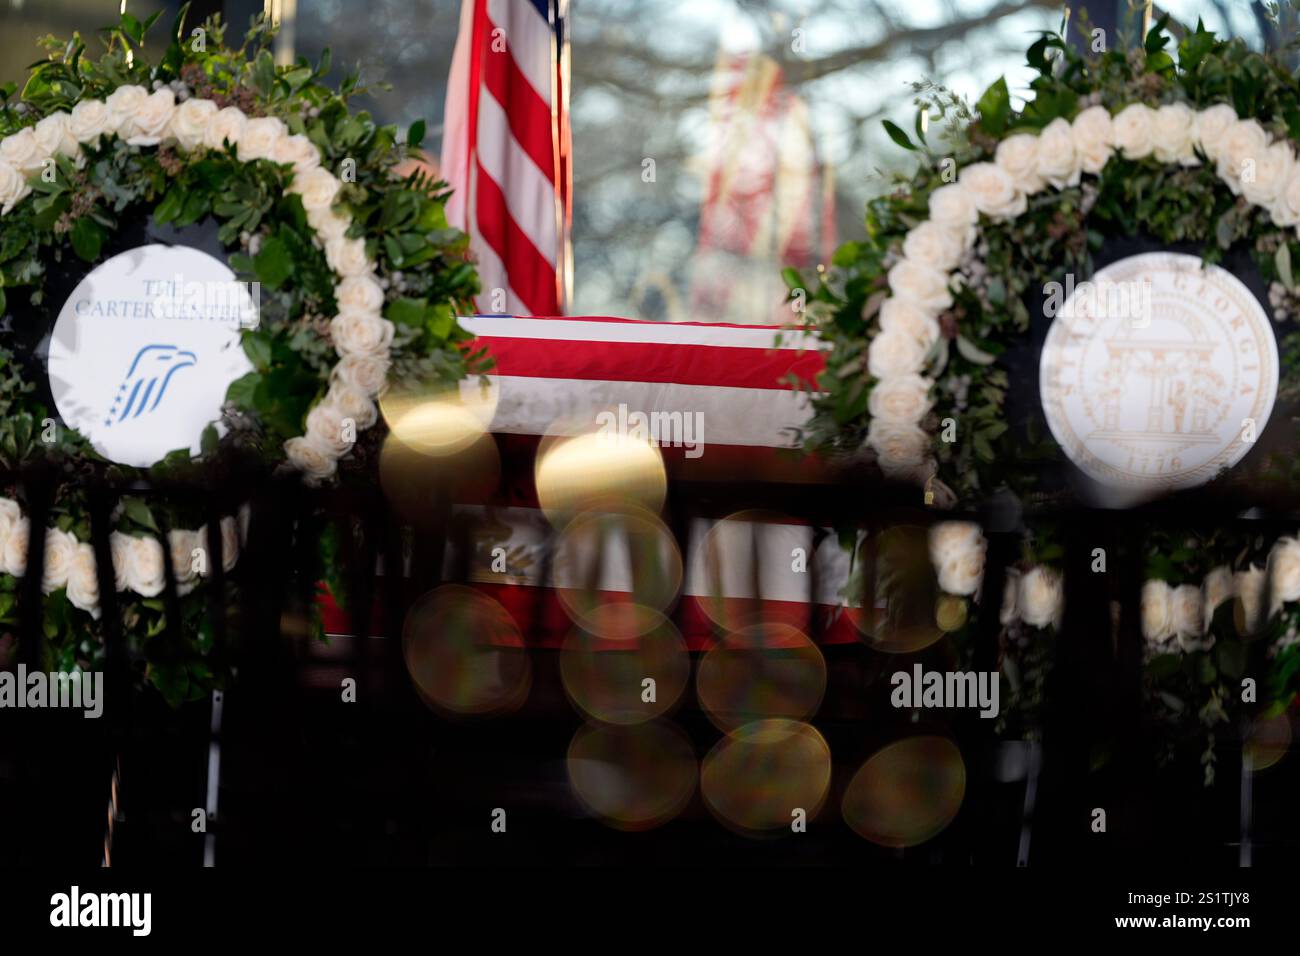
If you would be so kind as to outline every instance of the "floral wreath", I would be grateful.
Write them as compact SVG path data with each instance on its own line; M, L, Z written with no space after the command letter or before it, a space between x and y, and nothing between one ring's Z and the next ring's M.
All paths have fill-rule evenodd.
M156 64L145 59L145 38L158 15L141 22L128 14L104 33L105 53L92 61L81 38L44 41L50 57L34 68L18 98L13 85L0 88L0 315L24 300L37 310L43 306L46 263L72 254L93 265L124 214L150 213L157 224L183 228L212 218L237 276L260 282L264 294L257 326L241 333L253 371L231 384L222 416L224 439L209 425L198 460L182 449L146 471L104 463L71 428L40 436L48 412L8 348L0 348L0 460L14 471L35 460L55 460L71 470L122 477L183 473L228 448L244 449L269 464L286 463L311 483L357 478L367 482L382 433L376 399L390 380L449 388L478 362L454 317L478 290L464 235L448 227L444 214L445 186L417 171L400 177L393 168L419 155L424 123L416 123L402 143L396 130L349 111L347 99L367 90L353 74L337 93L321 83L331 61L276 66L269 48L274 32L259 18L238 48L227 47L219 18L185 34L184 7ZM62 601L98 619L98 597L85 503L73 482L53 503L54 526L46 530L42 589L47 595L47 654L63 669L93 665L99 650L80 651L86 618L72 620ZM159 522L151 510L169 506L128 498L119 509L112 542L116 585L136 602L123 610L145 635L161 631L163 564L159 528L185 529L183 508ZM0 498L0 625L14 622L16 579L25 574L29 526L18 500ZM184 595L204 576L205 530L167 532L172 567ZM230 568L238 551L237 522L230 516L221 525L223 563ZM154 683L189 693L186 676L161 675L151 667Z
M1246 244L1268 286L1269 305L1278 323L1300 317L1292 263L1300 220L1300 167L1292 141L1300 139L1300 87L1279 57L1251 52L1241 40L1222 40L1199 24L1169 49L1168 17L1162 17L1138 46L1088 53L1077 52L1059 33L1045 33L1028 49L1033 95L1022 110L1013 111L1005 79L992 84L972 111L957 95L918 83L915 137L888 121L885 128L896 144L925 156L916 173L867 207L867 240L842 245L809 298L806 318L829 348L805 434L807 448L869 459L889 478L925 485L927 504L966 508L1006 487L1031 504L1044 498L1033 477L1040 463L1060 456L1056 445L1010 434L1004 406L1010 379L998 360L1031 325L1026 296L1067 270L1090 277L1093 255L1107 236L1148 235L1165 245L1200 243L1204 260L1215 263L1235 244ZM1258 697L1264 714L1275 714L1294 699L1300 662L1295 636L1300 614L1300 542L1243 534L1183 535L1151 530L1142 607L1150 700L1170 723L1210 727L1230 719L1250 657L1263 651L1271 663L1268 691ZM947 521L934 530L930 546L942 591L977 600L986 545L977 524ZM1030 599L1032 623L1050 630L1060 611L1059 546L1041 528L1028 541L1008 594ZM1300 395L1300 331L1280 329L1280 399ZM944 156L928 146L926 117L947 122ZM1295 462L1271 459L1264 475L1293 485ZM1004 656L1016 653L1007 640L1016 618L1010 596L1003 604ZM784 272L796 303L809 287L794 269Z

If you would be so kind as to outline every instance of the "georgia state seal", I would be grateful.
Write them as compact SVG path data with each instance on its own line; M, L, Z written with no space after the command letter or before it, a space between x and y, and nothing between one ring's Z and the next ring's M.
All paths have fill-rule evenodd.
M1068 458L1090 477L1104 485L1150 491L1189 487L1205 482L1242 460L1271 415L1278 387L1279 363L1276 341L1263 308L1246 286L1228 271L1189 254L1148 253L1122 259L1098 271L1093 278L1070 291L1056 312L1040 358L1040 394L1048 426Z

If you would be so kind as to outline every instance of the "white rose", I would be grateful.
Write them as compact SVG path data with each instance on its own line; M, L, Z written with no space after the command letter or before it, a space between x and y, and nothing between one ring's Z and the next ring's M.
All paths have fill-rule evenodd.
M341 184L329 171L321 168L315 168L295 177L288 190L300 196L304 207L307 211L328 209L334 202L337 197Z
M951 594L965 596L974 595L981 587L984 562L984 550L980 549L949 560L938 568L938 585L944 591Z
M1008 568L1005 579L1002 604L999 614L1000 623L1004 626L1008 626L1020 618L1018 600L1021 575L1018 569Z
M931 382L916 373L884 378L872 388L869 399L869 413L872 418L898 424L917 424L925 415L933 404L929 394Z
M377 355L345 355L331 372L331 381L357 390L369 396L377 395L386 385L389 363L387 356Z
M119 130L119 136L124 136L130 145L141 146L155 146L161 143L168 134L170 121L175 111L175 94L170 88L164 87L149 95L139 106L128 124L124 124Z
M931 561L937 571L939 587L947 593L964 596L974 595L978 590L982 579L987 542L979 525L972 522L941 522L931 527L928 538Z
M1061 189L1078 185L1081 177L1081 160L1075 149L1073 129L1068 121L1058 117L1045 127L1038 138L1038 148L1036 154L1036 175L1054 188Z
M102 136L113 131L113 117L106 103L96 100L83 100L74 106L70 114L69 131L81 144L96 145Z
M3 571L16 577L21 577L25 574L30 540L30 521L26 518L20 518L12 523L5 543L3 555Z
M309 138L301 134L295 134L281 139L276 143L271 158L278 164L292 165L295 174L299 176L319 167L321 157L319 149Z
M1102 171L1114 151L1113 121L1109 112L1104 106L1096 105L1083 110L1076 116L1071 125L1071 133L1076 154L1083 171L1095 175Z
M327 403L321 403L311 409L306 418L306 436L328 447L337 458L345 455L353 446L355 440L347 440L345 421L346 416L341 413L339 409Z
M219 109L216 103L210 100L191 98L180 104L172 115L170 126L170 135L175 138L181 149L188 152L205 145L208 126Z
M1155 111L1142 104L1131 104L1113 117L1113 135L1115 144L1123 156L1129 159L1141 159L1151 154L1154 148L1154 127Z
M351 277L363 275L374 270L367 257L365 240L361 239L334 238L326 242L325 251L327 261L334 272L341 277Z
M1149 580L1142 586L1140 607L1142 632L1146 640L1153 643L1163 643L1174 635L1173 591L1166 582L1159 580Z
M1234 620L1240 632L1244 635L1253 635L1262 623L1263 597L1267 575L1265 569L1252 566L1249 570L1235 572L1234 578L1234 591L1237 601L1234 611Z
M1288 227L1297 225L1300 221L1300 169L1293 168L1291 175L1287 182L1269 209L1270 215L1274 223L1281 227Z
M1008 219L1021 215L1028 208L1025 194L1007 174L1004 170L992 163L982 162L965 167L960 173L959 182L978 211L995 219Z
M1241 194L1251 203L1265 207L1272 206L1285 189L1295 169L1295 155L1287 143L1278 141L1267 148L1256 165L1252 175L1244 173L1240 178Z
M1235 121L1224 133L1220 141L1216 169L1217 173L1235 195L1241 195L1241 178L1244 172L1253 176L1268 147L1268 135L1254 119Z
M1053 569L1041 566L1036 566L1021 576L1018 604L1023 621L1030 626L1041 628L1059 626L1063 607L1063 591L1061 575Z
M40 120L34 128L36 139L46 156L60 155L71 157L78 157L80 153L80 144L71 129L71 116L65 112L56 112Z
M1155 112L1153 134L1155 158L1166 163L1178 163L1185 166L1198 164L1194 148L1195 113L1184 103L1162 104Z
M316 209L308 210L307 215L308 223L319 238L323 246L332 241L342 239L351 225L351 220L336 213L328 207L323 209Z
M1217 608L1226 601L1231 600L1235 595L1233 574L1227 566L1221 566L1212 570L1203 581L1203 608L1202 617L1204 630L1208 631Z
M873 377L883 379L919 372L929 351L918 339L900 330L891 330L878 333L872 340L868 349L868 370Z
M953 557L968 553L971 549L983 546L984 537L980 525L974 522L962 521L943 521L932 525L928 532L927 539L928 548L932 563L936 566Z
M879 313L879 325L882 332L900 331L916 339L927 353L941 335L938 323L934 317L915 303L904 299L888 298L881 305Z
M43 150L32 127L26 127L0 141L0 161L9 165L28 175L41 171L45 160L49 158L49 153Z
M962 235L950 228L930 220L922 223L910 230L904 238L903 251L905 259L947 273L956 267L965 250Z
M928 198L929 220L958 234L968 246L974 235L974 228L978 220L978 212L968 191L957 183L950 183L934 190Z
M77 542L73 534L54 528L48 528L46 533L44 545L45 551L41 585L43 593L49 594L66 586L73 555Z
M337 460L330 447L308 436L291 438L283 444L289 462L306 476L309 481L325 479L333 475L337 469Z
M114 574L116 592L124 591L129 587L130 575L131 551L134 545L135 537L115 531L110 534L110 553Z
M1228 129L1237 122L1238 117L1234 109L1226 104L1216 104L1197 113L1193 125L1193 136L1202 153L1211 161L1218 161L1221 143Z
M911 301L928 310L940 311L952 305L952 297L948 287L948 277L943 271L928 265L905 258L893 266L888 272L887 279L894 297Z
M13 527L22 517L21 509L17 501L0 496L0 565L3 565L3 548Z
M227 144L237 147L247 123L247 116L238 107L224 107L210 117L204 133L204 145L215 150L223 150Z
M366 392L336 381L331 386L326 398L325 403L338 411L341 416L352 419L358 430L364 430L373 426L378 421L378 411L375 404Z
M167 537L170 557L173 572L177 585L178 594L183 596L193 590L199 574L195 567L195 550L203 547L203 543L197 532L180 529L173 529L168 532ZM206 567L206 554L203 562Z
M1268 563L1272 602L1270 614L1286 603L1300 600L1300 541L1293 537L1285 537L1278 540L1269 554Z
M1172 625L1175 633L1180 639L1189 638L1199 638L1203 630L1203 606L1201 590L1196 585L1185 584L1173 589L1171 597L1172 605Z
M928 435L915 425L903 425L877 420L870 421L867 442L877 454L877 462L887 476L909 475L926 462L930 449L930 440Z
M1005 172L1020 190L1030 194L1040 191L1043 187L1043 181L1038 172L1039 141L1037 137L1026 133L1018 133L1009 136L998 143L995 153L995 164Z
M243 162L259 160L273 159L277 146L289 135L283 120L273 117L260 117L248 120L238 143L237 156Z
M353 276L345 279L335 287L334 292L337 305L340 311L358 311L372 313L378 313L382 309L384 302L384 290L372 276Z
M79 543L74 550L69 568L66 589L68 600L73 606L90 613L96 618L100 616L99 601L99 585L93 546L88 543Z
M134 117L149 97L149 91L142 86L134 85L127 85L115 89L106 99L105 103L108 113L107 132L115 133L124 138L129 135Z
M229 572L235 567L240 553L240 540L239 525L234 517L229 516L221 518L220 529L222 544L222 563L224 571Z
M386 354L394 336L395 328L392 322L371 314L350 311L341 313L330 322L330 333L339 355L382 355Z
M31 193L31 188L26 178L18 169L6 162L0 161L0 215L7 215L15 205Z
M240 550L239 530L236 518L227 516L221 519L218 533L220 537L222 553L222 567L225 572L231 572L237 563ZM205 524L195 533L199 542L206 548L209 561L201 573L203 577L210 577L213 572L212 559L215 555L213 534L209 526Z
M155 597L165 589L166 581L163 546L157 539L150 537L132 537L127 549L126 560L126 581L129 588L144 597Z

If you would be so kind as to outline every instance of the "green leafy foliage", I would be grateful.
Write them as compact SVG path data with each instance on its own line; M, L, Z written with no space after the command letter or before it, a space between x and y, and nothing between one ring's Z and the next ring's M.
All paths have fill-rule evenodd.
M134 146L109 135L84 147L78 160L59 156L53 176L31 178L33 194L0 219L0 317L19 304L45 308L45 277L52 264L75 258L97 263L120 224L151 216L158 226L184 227L212 220L235 274L258 287L258 323L243 333L243 346L254 370L230 385L223 430L212 424L203 433L199 457L178 449L145 473L101 460L78 433L59 427L52 441L45 423L51 417L11 354L0 347L0 467L20 468L44 461L67 472L53 505L52 523L89 540L83 488L95 479L186 480L201 477L208 462L231 452L260 458L268 470L284 460L283 441L303 433L307 410L325 393L337 355L329 336L329 320L337 313L336 282L298 196L288 191L294 168L265 160L241 162L232 148L183 152L169 139L156 146ZM44 40L44 58L30 68L25 83L0 85L0 138L89 99L104 99L120 86L170 87L179 94L238 106L251 116L274 116L319 147L322 165L344 180L334 212L353 221L349 236L365 238L374 251L387 314L401 326L392 346L392 374L410 385L450 385L486 366L453 316L469 311L479 284L464 235L449 226L444 212L447 185L420 172L399 173L419 158L426 124L414 123L403 140L395 129L349 107L353 97L374 91L353 71L336 90L325 85L332 58L277 65L271 50L272 28L259 16L240 40L230 40L220 18L205 20L201 45L186 21L187 4L167 29L155 14L143 20L127 12L95 37ZM141 678L174 703L197 698L226 679L204 659L212 643L205 584L181 598L180 646L159 657L155 638L168 629L165 601L119 593L133 659L141 662ZM102 626L57 591L46 600L44 654L61 667L97 667L102 655ZM155 536L166 528L195 528L207 518L161 499L127 497L116 514L118 532ZM368 464L384 437L382 423L363 434L364 451L340 462L340 482L372 482ZM0 574L0 624L14 614L14 578ZM6 488L0 494L22 497L22 489Z

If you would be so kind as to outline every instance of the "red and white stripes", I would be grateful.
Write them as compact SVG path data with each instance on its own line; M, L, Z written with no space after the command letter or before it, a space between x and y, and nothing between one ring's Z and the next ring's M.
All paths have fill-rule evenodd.
M486 312L532 315L558 315L563 303L569 185L568 138L560 64L564 4L558 0L463 0L461 22L447 90L441 171L455 191L446 208L449 223L469 233L483 286L478 308Z

